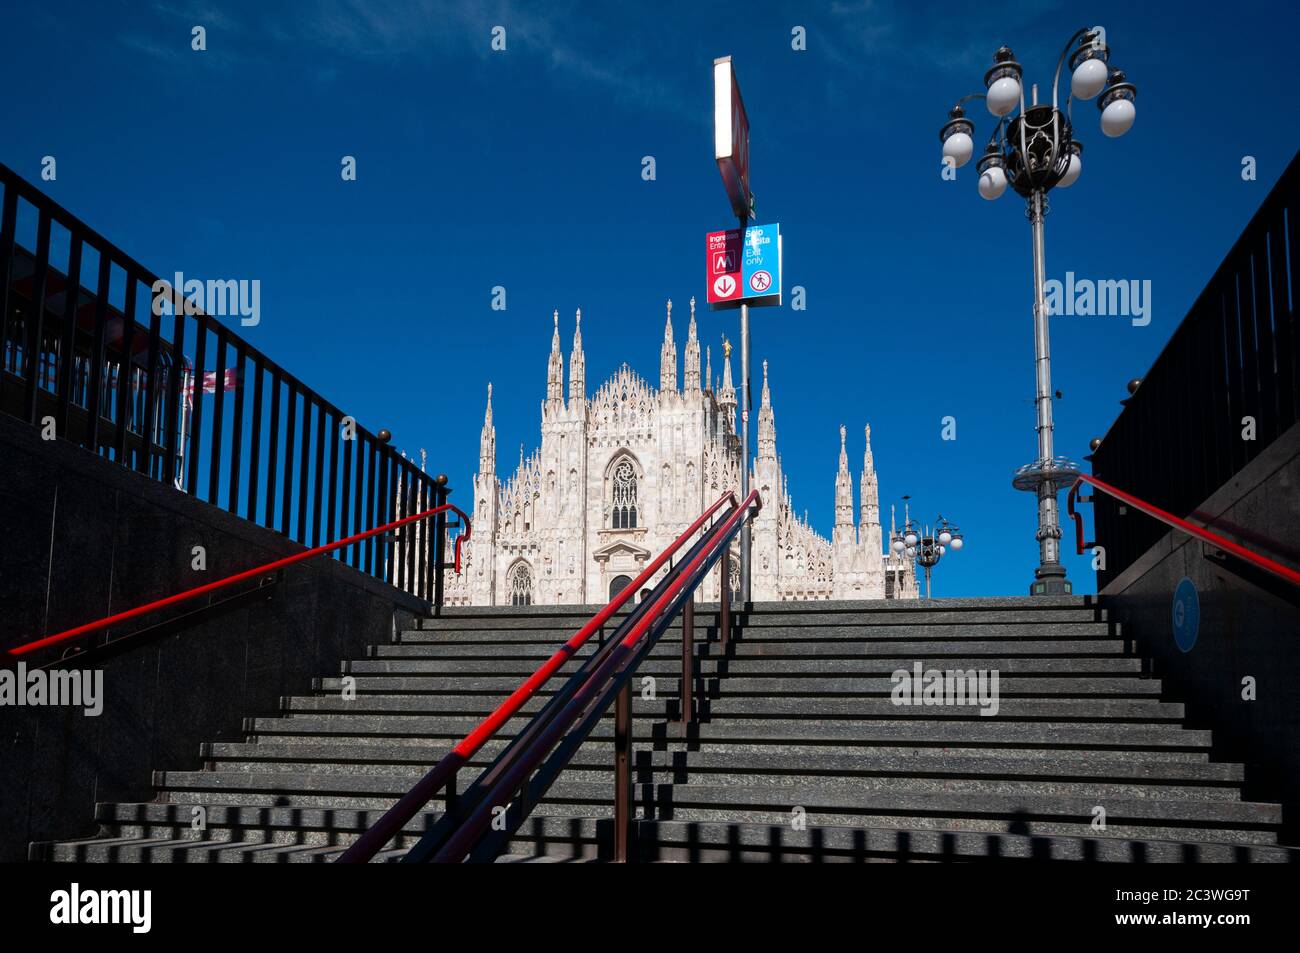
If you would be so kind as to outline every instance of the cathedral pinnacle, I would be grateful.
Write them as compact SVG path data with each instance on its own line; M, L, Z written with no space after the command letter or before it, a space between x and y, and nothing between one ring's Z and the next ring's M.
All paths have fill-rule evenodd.
M695 297L690 298L690 320L688 330L688 338L685 350L683 374L683 387L685 391L697 392L701 389L699 344L695 316Z
M558 323L558 308L553 313L554 327L551 352L548 364L548 378L547 401L563 402L563 361L561 351Z
M763 360L763 379L761 404L758 416L758 459L768 461L775 461L776 456L775 449L776 435L774 423L774 413L771 403L771 397L768 379L768 362Z
M671 321L672 301L668 298L666 320L663 344L661 350L661 366L660 387L662 391L676 391L677 383L677 354L674 341Z
M581 308L576 310L576 320L573 344L573 350L570 357L570 376L569 393L570 401L585 399L585 357L582 350L581 325Z
M832 539L833 543L842 547L851 546L855 543L853 527L853 499L851 478L849 473L846 446L846 427L842 424L839 429L841 444L835 488L835 523Z
M487 388L487 403L483 427L481 433L479 471L482 476L494 475L495 471L495 430L493 422L492 401L492 385L489 381Z
M732 380L732 373L730 361L731 345L724 335L723 340L724 362L722 382L718 392L718 402L724 413L724 420L726 432L730 434L735 434L735 411L737 404L736 394Z

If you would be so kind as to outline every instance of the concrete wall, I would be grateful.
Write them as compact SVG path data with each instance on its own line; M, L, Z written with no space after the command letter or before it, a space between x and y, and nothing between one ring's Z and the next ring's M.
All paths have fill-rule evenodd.
M1280 582L1261 587L1205 557L1213 548L1173 530L1100 593L1145 655L1153 660L1153 674L1162 678L1167 696L1185 703L1190 726L1213 729L1216 760L1240 761L1247 765L1246 798L1283 803L1288 842L1300 843L1300 607L1300 590ZM1300 569L1296 534L1300 526L1300 424L1287 431L1199 508L1192 520L1263 554ZM1197 640L1189 652L1182 652L1173 638L1173 597L1182 578L1191 578L1198 592L1201 615ZM1255 678L1257 701L1243 700L1243 678ZM1131 510L1122 520L1149 519Z
M241 718L276 712L280 696L309 691L311 677L336 673L340 659L362 655L366 645L390 638L395 624L405 624L423 603L325 556L289 568L269 599L104 661L104 711L89 718L80 709L0 706L0 862L24 859L28 841L93 835L95 802L151 800L153 769L199 769L199 744L204 741L242 739ZM44 443L32 429L0 413L0 647L16 645L303 549L298 544L64 442ZM206 547L207 572L190 568L195 544ZM169 617L168 609L139 623L143 625Z

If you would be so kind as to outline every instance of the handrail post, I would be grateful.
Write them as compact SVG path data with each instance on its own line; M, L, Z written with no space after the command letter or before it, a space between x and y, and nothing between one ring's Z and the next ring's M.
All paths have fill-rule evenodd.
M632 819L631 790L632 718L631 684L630 679L617 694L615 705L615 772L613 858L614 862L623 863L628 862L628 850Z
M728 648L731 626L730 558L730 549L729 544L724 547L720 562L720 582L721 586L719 627L720 631L720 647L724 656Z
M444 510L435 516L433 557L434 581L434 599L433 614L440 617L444 601L444 571L446 524L446 515ZM450 492L447 488L447 478L445 474L441 474L434 480L437 485L436 494L436 506L444 505Z
M694 593L687 597L683 606L682 617L682 664L679 688L680 719L683 727L694 721L693 685L693 655Z

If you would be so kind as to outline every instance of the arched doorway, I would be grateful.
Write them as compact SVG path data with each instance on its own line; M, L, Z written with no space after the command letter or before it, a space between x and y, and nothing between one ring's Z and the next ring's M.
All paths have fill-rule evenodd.
M632 582L632 578L627 575L619 575L611 581L609 589L609 599L612 600L617 596Z

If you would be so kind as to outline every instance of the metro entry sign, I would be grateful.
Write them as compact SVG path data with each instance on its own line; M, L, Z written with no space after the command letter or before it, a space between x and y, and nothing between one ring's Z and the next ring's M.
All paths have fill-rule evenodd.
M779 224L769 224L709 233L707 237L707 300L712 308L738 307L742 304L758 306L781 304L781 269L782 251Z

